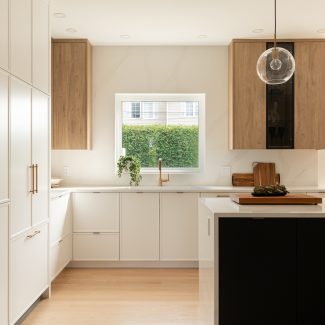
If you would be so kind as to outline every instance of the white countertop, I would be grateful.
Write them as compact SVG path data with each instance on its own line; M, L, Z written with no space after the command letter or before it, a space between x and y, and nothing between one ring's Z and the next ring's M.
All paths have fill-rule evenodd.
M247 214L252 214L256 217L262 215L262 217L284 217L280 215L286 214L291 217L299 215L304 216L311 214L315 217L325 217L325 208L324 204L312 205L241 205L234 202L229 198L201 198L200 200L209 210L213 212L215 216L220 217L224 216L231 217L238 217L238 215L247 216Z
M54 188L50 191L53 193L60 191L79 192L196 192L205 193L211 192L230 193L234 192L241 193L245 193L253 191L253 187L246 187L224 186L200 186L194 185L196 186L93 186L71 187ZM288 187L289 192L325 192L325 188L314 187L310 186L298 186L294 187Z

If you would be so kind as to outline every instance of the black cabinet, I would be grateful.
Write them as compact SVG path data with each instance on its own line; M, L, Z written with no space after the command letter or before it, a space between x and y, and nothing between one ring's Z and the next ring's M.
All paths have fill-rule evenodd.
M325 300L322 296L325 292L325 263L323 258L325 246L325 219L278 219L220 218L219 223L219 325L308 325L325 325Z

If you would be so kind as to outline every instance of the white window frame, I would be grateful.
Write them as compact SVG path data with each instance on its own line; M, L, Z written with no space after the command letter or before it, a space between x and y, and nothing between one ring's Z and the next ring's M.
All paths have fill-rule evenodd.
M163 168L163 173L178 174L188 174L199 173L203 171L205 167L206 140L205 127L205 94L200 93L194 94L193 93L187 94L159 94L141 93L137 94L127 93L117 93L115 96L115 166L117 165L117 161L123 153L122 144L122 103L128 101L139 102L144 101L155 102L164 101L168 102L177 101L183 102L190 101L195 101L199 103L199 111L198 115L199 123L199 166L196 168ZM141 168L141 174L159 174L157 161L157 168ZM115 168L117 174L117 167L116 169Z

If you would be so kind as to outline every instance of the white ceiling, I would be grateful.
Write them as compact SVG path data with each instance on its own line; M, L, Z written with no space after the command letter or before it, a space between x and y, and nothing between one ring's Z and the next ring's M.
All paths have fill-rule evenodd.
M251 37L265 38L272 37L273 29L273 0L118 0L51 0L52 36L58 38L88 38L93 45L201 45L228 44L232 38ZM278 0L278 37L292 38L296 37L307 38L325 37L325 33L322 34L315 32L320 29L325 29L325 0ZM55 18L53 13L64 13L66 18ZM264 29L263 33L258 34L251 32L255 29ZM65 30L73 27L78 32L72 33ZM129 35L129 38L122 38L121 35ZM198 36L206 35L205 39Z

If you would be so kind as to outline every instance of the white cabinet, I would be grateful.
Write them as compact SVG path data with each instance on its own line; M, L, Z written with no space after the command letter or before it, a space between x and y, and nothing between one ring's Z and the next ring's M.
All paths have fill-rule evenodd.
M8 130L9 118L8 95L9 83L9 79L8 75L0 70L0 200L8 199L9 197L8 188L9 190L9 145Z
M25 81L31 84L31 79L32 71L31 70L32 62L32 0L10 0L10 59L11 73L16 76Z
M8 71L9 69L9 0L0 0L0 49L1 47L0 56L0 68L1 68Z
M45 92L45 93L49 93L49 47L49 5L47 0L33 0L32 4L32 15L33 19L32 40L33 40L32 47L33 63L32 65L33 69L32 73L33 79L33 86Z
M105 232L109 233L119 232L119 193L73 193L73 232Z
M48 224L44 224L30 230L11 241L10 272L10 323L13 324L18 320L48 287Z
M132 261L133 260L142 261L151 260L149 261L159 260L159 193L121 193L121 222L120 245L120 259Z
M73 236L73 261L119 261L119 233L74 233Z
M198 203L199 193L160 193L160 259L167 261L198 261Z
M0 324L7 325L8 323L8 280L9 282L8 275L8 249L9 251L8 244L9 237L8 210L8 206L0 206L0 266L1 264L0 271Z

